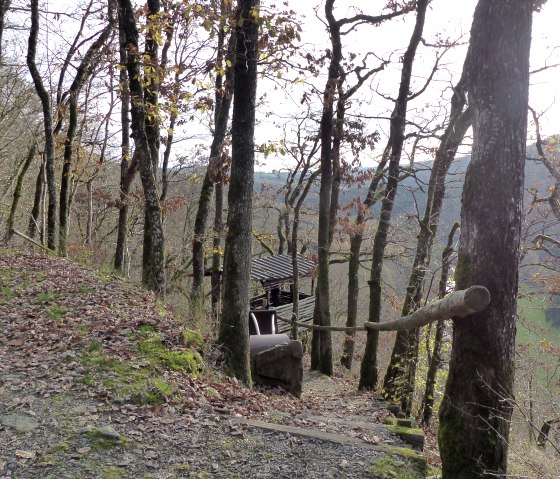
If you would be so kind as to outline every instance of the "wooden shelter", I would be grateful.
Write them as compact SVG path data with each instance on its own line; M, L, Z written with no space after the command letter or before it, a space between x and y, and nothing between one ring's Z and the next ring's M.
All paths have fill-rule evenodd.
M273 332L283 332L289 330L289 325L284 325L279 328L276 319L276 315L289 318L292 314L293 296L292 286L293 280L292 255L277 255L268 257L253 259L251 266L251 279L259 282L264 290L264 293L251 299L250 306L252 316L250 322L251 334L269 334ZM316 262L298 254L298 277L303 278L311 277L311 289L310 294L299 292L299 309L298 320L303 322L310 321L313 315L314 298L313 294L314 286L314 275L316 268Z

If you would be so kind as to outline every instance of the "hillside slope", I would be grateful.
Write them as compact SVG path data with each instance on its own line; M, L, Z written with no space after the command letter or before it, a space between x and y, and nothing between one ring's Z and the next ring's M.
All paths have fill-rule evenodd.
M370 395L354 393L348 384L315 378L307 382L302 401L276 392L250 392L201 362L207 346L195 332L187 330L155 301L152 295L113 275L92 271L65 260L31 254L0 252L0 471L1 478L33 479L38 478L196 478L227 477L266 478L289 477L314 478L337 477L390 479L398 471L400 478L413 479L424 477L425 460L407 446L396 432L381 423L390 413ZM417 440L421 431L412 430L408 434Z

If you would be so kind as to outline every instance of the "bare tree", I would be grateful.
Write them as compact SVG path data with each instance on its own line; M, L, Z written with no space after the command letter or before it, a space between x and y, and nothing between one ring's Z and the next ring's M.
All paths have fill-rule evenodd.
M465 110L466 98L465 92L466 84L466 78L464 74L455 87L451 103L451 108L449 122L444 132L434 160L428 186L425 211L421 219L413 266L409 279L401 314L403 316L409 315L421 306L424 281L430 265L432 245L437 232L441 212L446 189L446 176L457 151L471 125L471 117L470 110ZM417 359L418 338L419 330L411 331L398 331L391 358L384 381L383 389L385 396L393 398L401 398L403 412L410 414L411 410Z
M362 14L347 18L336 19L333 12L335 0L326 0L325 5L325 16L328 25L332 50L330 54L330 58L327 81L323 93L323 105L320 126L321 152L320 159L321 180L319 198L318 253L318 266L315 309L313 321L315 325L326 326L331 325L329 281L329 260L331 244L333 236L333 225L338 207L338 189L340 182L340 144L342 137L344 118L344 95L338 103L337 114L335 123L335 101L337 94L341 95L341 84L345 78L342 62L343 58L341 35L341 29L345 26L352 27L359 23L377 25L386 20L402 15L408 11L407 7L384 15L374 16ZM329 375L333 373L331 332L328 328L313 330L311 361L311 367Z
M64 146L63 163L60 191L59 232L59 254L64 257L67 253L67 245L69 210L71 171L75 146L74 139L78 123L78 99L82 88L92 74L100 58L100 51L108 40L115 27L116 21L115 10L116 4L114 0L108 0L108 23L93 43L89 47L78 67L70 88L62 98L68 98L69 110L69 119Z
M47 247L54 251L56 248L56 216L57 206L55 176L55 145L53 131L53 119L50 94L45 87L40 73L36 65L36 59L37 43L39 31L39 11L38 0L31 0L31 25L28 43L27 60L27 64L34 83L37 94L41 102L43 113L45 144L45 166L47 186L48 201L47 224Z
M399 92L391 118L390 135L386 152L390 149L387 182L381 207L379 222L373 244L372 266L369 284L370 290L369 322L379 322L381 313L381 277L385 250L396 192L399 179L399 165L405 138L406 119L412 69L417 47L420 42L423 30L428 1L424 0L419 0L416 7L417 13L415 26L407 49L404 55ZM377 384L377 359L378 331L368 331L366 346L361 365L359 388L375 388Z
M207 224L214 185L223 181L224 147L227 132L234 81L234 68L235 56L231 54L235 43L235 29L231 33L229 42L226 42L228 21L231 8L227 2L221 1L221 17L218 32L218 42L217 47L215 93L214 126L213 137L207 169L201 189L197 213L194 228L193 251L193 274L192 297L193 303L201 303L203 296L204 262L204 249L206 242ZM222 212L216 211L216 216Z
M131 129L140 168L140 175L143 187L145 199L145 216L148 220L145 225L148 230L149 243L144 245L143 266L142 279L144 284L162 297L165 293L164 242L163 226L152 157L155 148L151 148L146 131L146 109L144 88L141 79L138 40L138 30L135 22L134 11L130 0L119 0L119 25L123 32L127 50L127 68L129 89L131 97ZM153 96L149 97L153 100Z

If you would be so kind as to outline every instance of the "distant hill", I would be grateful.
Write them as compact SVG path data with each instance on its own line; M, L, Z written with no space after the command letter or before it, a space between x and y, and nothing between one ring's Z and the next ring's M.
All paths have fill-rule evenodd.
M410 176L403 180L398 188L394 210L397 216L408 215L416 215L417 209L422 213L425 206L427 188L431 171L431 162L421 162L416 164L416 172L414 176ZM441 217L442 229L449 229L453 223L460 218L461 195L467 167L471 156L464 156L456 159L453 163L448 173L446 195ZM255 192L267 190L270 195L275 191L279 191L286 182L288 174L284 172L255 172ZM525 189L540 184L538 188L545 192L548 179L548 171L539 163L528 159L525 170ZM367 190L367 184L363 187L343 185L341 196L341 206L357 198L364 198ZM306 202L306 207L311 209L318 208L319 196L319 183L311 191ZM533 146L528 151L528 156L533 157L537 156ZM374 206L374 212L379 211L380 204ZM276 199L280 202L284 200L280 194Z

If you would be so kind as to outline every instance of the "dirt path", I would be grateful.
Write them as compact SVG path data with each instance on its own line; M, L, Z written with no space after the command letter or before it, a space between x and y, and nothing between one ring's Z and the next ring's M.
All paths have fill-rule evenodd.
M389 412L370 395L351 392L350 384L307 373L302 401L275 392L249 392L231 380L208 371L197 380L199 364L196 349L202 347L159 307L150 294L110 275L97 273L60 259L19 253L0 255L0 479L73 478L260 478L420 478L422 462L399 436L382 424Z

